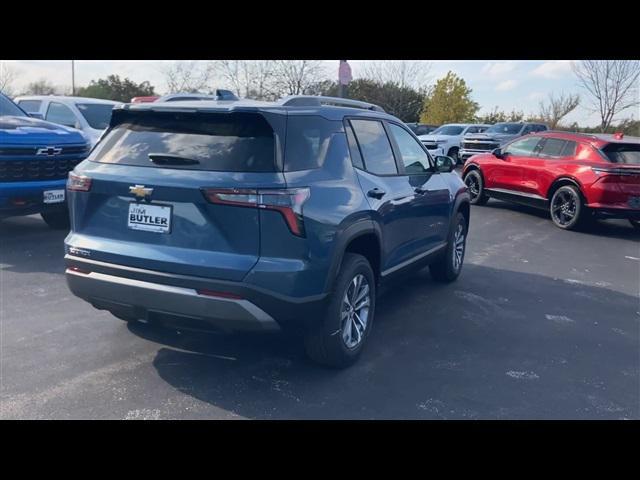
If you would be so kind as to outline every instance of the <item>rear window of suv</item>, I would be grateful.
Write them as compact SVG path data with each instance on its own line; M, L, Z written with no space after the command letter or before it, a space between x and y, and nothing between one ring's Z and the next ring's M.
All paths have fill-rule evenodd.
M141 112L131 115L112 129L97 146L90 159L95 162L137 166L216 171L241 172L275 172L275 136L272 128L262 115L251 113L209 114Z
M610 143L601 149L608 159L614 163L631 164L640 165L640 144Z

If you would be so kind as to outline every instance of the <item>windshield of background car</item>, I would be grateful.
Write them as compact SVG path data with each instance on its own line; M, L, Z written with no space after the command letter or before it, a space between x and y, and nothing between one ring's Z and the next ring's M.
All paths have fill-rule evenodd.
M460 135L464 129L464 127L458 126L442 126L432 132L430 132L434 135L438 134L443 135Z
M5 115L9 116L27 116L27 114L10 100L6 97L0 94L0 117Z
M113 105L109 104L87 104L77 103L76 106L88 123L91 128L101 130L106 129L109 125L113 109Z
M522 124L518 123L497 123L487 129L484 133L514 134L519 133L522 128Z
M610 143L601 149L608 159L614 163L629 164L640 165L640 144L624 143Z

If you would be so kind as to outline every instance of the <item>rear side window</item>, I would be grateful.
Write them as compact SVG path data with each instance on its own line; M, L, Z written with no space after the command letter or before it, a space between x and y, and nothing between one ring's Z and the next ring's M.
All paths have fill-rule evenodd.
M42 101L40 100L19 100L21 101L17 102L20 107L24 110L29 113L35 113L39 112Z
M640 144L611 143L605 146L602 150L608 159L614 163L631 164L640 165Z
M351 120L352 125L362 154L366 170L377 175L382 175L397 174L397 168L390 143L382 123L375 120Z
M275 172L275 142L273 129L262 115L252 113L204 114L143 112L134 114L111 130L95 149L90 159L96 162L138 166L199 170L239 172Z
M301 116L293 115L288 118L285 151L285 171L295 171L320 168L329 154L334 153L333 149L337 148L337 144L334 140L334 136L344 135L342 122L336 121L331 121L319 116ZM341 143L344 144L344 137Z
M551 138L547 138L544 142L542 147L539 153L540 157L558 158L563 156L562 151L563 153L567 141L561 139Z

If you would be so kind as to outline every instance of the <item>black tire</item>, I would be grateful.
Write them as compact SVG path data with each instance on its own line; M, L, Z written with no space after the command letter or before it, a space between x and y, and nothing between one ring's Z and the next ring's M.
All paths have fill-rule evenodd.
M466 247L466 243L468 227L466 219L459 211L454 218L454 221L450 229L445 252L438 260L429 266L430 272L434 280L447 283L457 279L462 269ZM459 235L463 235L460 243Z
M629 219L629 223L636 229L640 230L640 220Z
M346 252L339 273L334 283L334 287L329 299L329 303L324 317L311 325L305 335L304 341L307 354L312 360L323 365L336 368L344 368L353 364L359 357L371 330L375 312L375 301L376 289L374 273L367 259L360 255ZM365 326L356 346L349 347L345 338L347 323L349 327L348 334L349 340L353 340L351 333L359 331L354 315L361 321L360 317L347 311L347 318L343 318L345 304L344 300L345 296L354 291L352 282L360 276L366 279L368 287L369 302L365 320ZM361 308L360 314L364 313Z
M464 182L469 190L470 198L471 196L470 203L473 205L484 205L489 201L489 197L484 190L484 182L481 174L478 170L475 169L468 171L464 178Z
M459 164L459 156L458 154L459 150L457 147L453 147L447 152L447 156L451 157L454 161L454 164L457 165Z
M47 225L51 228L57 230L69 230L70 226L69 214L67 210L63 211L41 213L41 216Z
M587 225L590 218L589 213L584 205L581 193L578 188L572 185L566 185L557 189L552 196L549 206L549 210L552 221L558 227L565 230L574 230Z

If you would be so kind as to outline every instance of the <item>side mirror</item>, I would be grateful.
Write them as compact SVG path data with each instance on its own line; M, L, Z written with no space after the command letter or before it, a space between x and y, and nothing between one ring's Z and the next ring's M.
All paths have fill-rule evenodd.
M453 171L455 167L455 161L451 157L445 156L435 156L436 171L444 173L448 173Z
M28 114L30 117L42 120L44 119L44 117L41 113L37 112L28 112Z
M493 156L500 159L504 159L505 155L502 151L502 149L500 148L496 148L491 152Z

